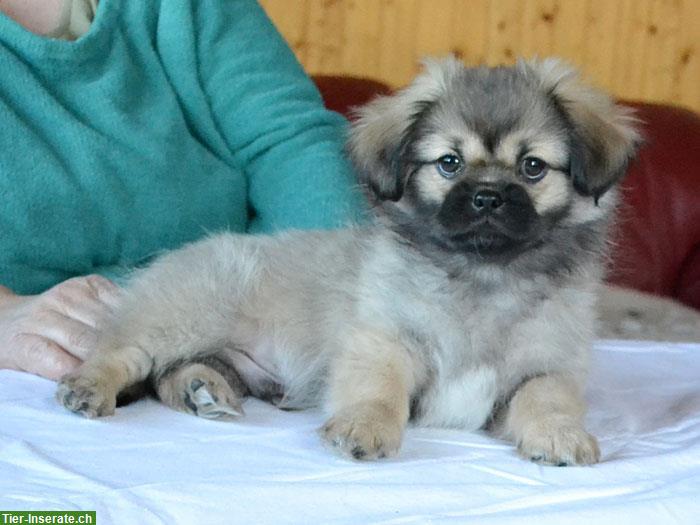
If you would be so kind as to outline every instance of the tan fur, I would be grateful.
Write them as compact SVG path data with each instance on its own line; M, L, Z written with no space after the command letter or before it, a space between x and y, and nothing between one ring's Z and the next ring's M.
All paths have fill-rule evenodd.
M515 442L521 455L526 458L535 458L542 463L556 465L591 464L599 461L600 453L596 438L584 431L583 422L585 407L576 379L559 374L551 374L531 379L518 389L506 410L501 434Z
M148 355L138 347L125 345L117 347L110 353L94 353L80 368L80 374L75 376L68 389L64 382L59 383L57 394L63 401L66 408L76 412L82 412L88 417L99 417L113 414L116 406L116 401L118 394L136 382L133 378L141 378L147 376L151 364Z
M358 458L371 459L397 454L401 441L401 437L409 416L409 398L417 382L414 375L420 368L415 366L413 359L398 339L376 330L359 328L353 330L347 341L347 349L333 364L329 381L328 406L331 413L335 414L324 426L321 431L323 438L345 452Z

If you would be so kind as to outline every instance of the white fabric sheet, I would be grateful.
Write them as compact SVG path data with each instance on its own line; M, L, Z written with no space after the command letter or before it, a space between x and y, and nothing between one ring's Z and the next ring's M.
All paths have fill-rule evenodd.
M285 413L254 399L245 402L246 416L236 423L213 422L177 413L149 399L119 409L114 417L89 421L65 411L54 400L54 383L12 371L0 371L0 509L31 510L97 510L97 524L203 523L262 524L466 523L601 524L700 524L700 345L606 342L597 344L587 396L591 404L587 428L599 438L604 460L593 467L544 467L519 459L511 445L478 432L439 429L409 428L399 457L372 463L344 460L322 446L314 430L323 422L319 411Z

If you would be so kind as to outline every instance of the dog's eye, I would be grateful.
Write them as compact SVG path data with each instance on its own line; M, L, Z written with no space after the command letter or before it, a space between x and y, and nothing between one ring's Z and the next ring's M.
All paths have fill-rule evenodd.
M520 171L522 175L531 181L537 181L542 179L547 172L548 166L543 160L536 157L526 157L521 161Z
M449 179L454 177L461 169L462 165L461 159L455 155L449 154L441 157L437 160L437 168L439 173L444 177Z

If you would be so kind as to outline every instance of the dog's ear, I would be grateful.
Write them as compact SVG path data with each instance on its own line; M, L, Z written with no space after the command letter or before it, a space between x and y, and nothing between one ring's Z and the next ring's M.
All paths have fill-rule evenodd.
M522 61L517 66L530 75L535 75L542 88L552 97L556 105L561 109L571 128L570 143L570 171L575 189L582 195L591 196L597 201L603 194L624 176L627 166L641 143L641 136L639 130L639 120L635 118L632 108L617 104L602 92L582 82L576 70L558 59L548 59L540 61Z
M422 118L446 89L456 74L463 69L463 65L452 56L446 59L425 61L423 72L407 87L392 95L379 97L354 111L348 146L349 155L353 162L360 182L380 201L387 200L397 201L401 198L412 167L412 161L410 149L417 132Z

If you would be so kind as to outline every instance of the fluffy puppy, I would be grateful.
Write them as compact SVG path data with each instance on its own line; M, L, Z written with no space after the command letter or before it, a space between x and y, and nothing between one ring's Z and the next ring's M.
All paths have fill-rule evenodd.
M594 323L593 306L602 271L606 232L616 201L615 183L622 177L639 137L629 111L581 82L574 71L557 60L518 63L515 67L466 68L454 59L428 62L425 71L408 88L361 107L351 130L349 149L377 219L370 226L329 232L293 232L270 237L221 234L165 255L133 279L106 335L78 371L62 379L56 396L66 408L92 418L112 414L117 395L133 383L150 379L166 404L203 417L228 418L242 414L241 399L249 393L290 409L322 404L330 417L320 430L323 440L358 460L396 454L409 418L420 424L476 429L486 427L514 442L523 457L547 464L590 464L599 460L597 441L582 427L585 408L582 393Z

